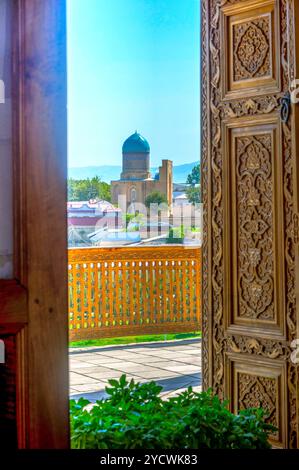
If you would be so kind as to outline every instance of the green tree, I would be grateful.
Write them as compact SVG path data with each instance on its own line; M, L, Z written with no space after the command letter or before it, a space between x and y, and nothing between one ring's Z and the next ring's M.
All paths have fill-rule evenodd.
M193 205L194 205L201 202L200 199L200 187L198 186L191 186L186 190L186 194L190 203Z
M134 220L135 216L135 214L130 213L126 213L123 215L123 219L125 224L126 229L127 229L129 224L130 224L130 222Z
M111 202L111 185L105 182L100 182L99 189L99 198Z
M194 166L191 172L187 177L186 183L189 184L199 184L200 182L200 164L199 164L195 166Z
M151 204L159 204L157 205L164 204L168 204L168 203L166 195L158 191L153 191L146 197L145 202L146 207L149 208L151 207Z
M94 199L103 199L111 202L111 188L109 184L102 182L98 176L88 179L80 180L68 179L68 201L80 201Z
M76 181L74 179L70 178L69 180L68 178L68 201L74 201L75 193L75 187Z

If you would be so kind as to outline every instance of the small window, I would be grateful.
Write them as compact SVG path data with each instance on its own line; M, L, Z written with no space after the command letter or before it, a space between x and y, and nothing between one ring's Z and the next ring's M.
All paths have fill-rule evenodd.
M136 190L137 189L133 188L131 190L131 201L132 203L136 202L137 196Z

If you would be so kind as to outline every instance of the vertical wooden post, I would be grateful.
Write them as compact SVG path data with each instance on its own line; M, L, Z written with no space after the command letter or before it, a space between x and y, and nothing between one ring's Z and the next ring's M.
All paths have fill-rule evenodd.
M67 448L69 444L68 403L68 335L67 280L67 224L66 220L67 140L66 89L66 6L64 0L19 0L15 2L18 9L18 39L15 61L19 84L18 111L14 131L20 142L15 146L16 180L20 182L23 200L18 212L18 229L22 235L16 239L19 256L18 269L19 276L28 293L28 325L22 347L27 361L20 368L25 368L26 394L23 398L26 402L26 448Z

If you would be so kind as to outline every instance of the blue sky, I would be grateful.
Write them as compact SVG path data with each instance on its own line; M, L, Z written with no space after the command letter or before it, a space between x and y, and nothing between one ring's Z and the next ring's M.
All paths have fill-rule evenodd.
M151 148L151 166L157 166L163 158L171 159L176 164L194 162L199 158L200 148L199 96L200 64L200 0L68 0L68 93L69 127L69 166L121 165L121 147L124 140L137 129L149 141Z

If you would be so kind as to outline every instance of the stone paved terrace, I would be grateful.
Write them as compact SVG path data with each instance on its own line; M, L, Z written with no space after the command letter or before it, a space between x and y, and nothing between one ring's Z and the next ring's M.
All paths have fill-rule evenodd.
M109 379L118 378L125 373L129 379L133 378L137 381L144 382L154 380L163 387L162 396L171 396L191 386L198 392L201 388L201 341L197 339L184 340L100 347L76 349L72 348L70 352L70 394L73 399L83 396L93 402L100 398L105 396L105 388Z

